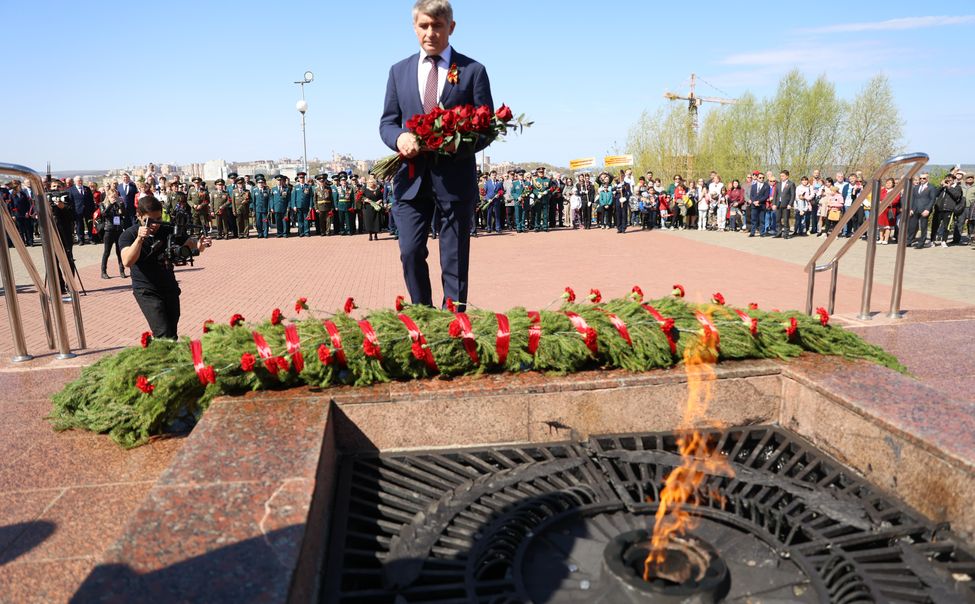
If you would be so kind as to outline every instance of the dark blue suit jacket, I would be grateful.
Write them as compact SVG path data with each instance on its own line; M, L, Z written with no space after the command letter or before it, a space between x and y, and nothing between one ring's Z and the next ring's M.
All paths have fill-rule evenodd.
M127 185L124 183L120 183L117 189L124 206L129 214L134 214L135 210L135 198L138 191L137 186L131 182Z
M394 194L397 200L408 201L416 197L425 179L429 179L433 194L442 202L464 201L477 202L478 196L475 154L488 145L490 141L482 140L472 148L466 146L454 157L438 156L425 152L412 159L415 178L409 179L408 162L404 162L393 180ZM391 67L389 74L380 129L380 135L385 144L394 151L398 151L395 140L406 130L404 123L415 115L424 113L418 83L419 52ZM452 49L450 62L457 66L458 84L445 83L440 99L444 108L470 104L475 106L486 105L494 109L488 76L484 66Z
M80 193L76 185L72 185L68 190L68 195L77 215L86 215L94 212L94 200L93 195L89 187L83 185L83 189Z

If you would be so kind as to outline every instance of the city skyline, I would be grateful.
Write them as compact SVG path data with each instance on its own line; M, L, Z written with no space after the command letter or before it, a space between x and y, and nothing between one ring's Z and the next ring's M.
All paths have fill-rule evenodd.
M408 15L411 3L382 3L382 10L364 11L360 5L295 3L286 14L268 13L266 4L253 2L197 4L176 0L163 14L155 7L111 1L92 7L65 2L40 2L25 7L24 24L43 18L48 31L87 31L82 44L70 36L47 36L43 45L33 43L29 26L11 29L7 43L25 50L8 72L15 84L0 102L3 115L11 115L4 137L15 142L5 160L42 170L48 160L63 170L100 170L125 165L201 163L214 158L301 157L298 80L309 69L316 79L306 86L309 156L328 157L334 152L375 160L390 152L377 137L380 106L389 65L417 50ZM681 7L615 1L598 13L582 3L539 5L500 0L489 4L455 0L454 48L486 64L497 104L506 103L537 122L531 130L490 147L496 161L543 161L565 166L569 159L623 152L628 131L642 113L669 106L663 91L686 93L689 74L699 74L698 94L737 98L746 92L771 97L780 77L796 67L810 80L825 72L843 99L851 99L875 73L887 74L904 124L904 149L927 152L935 164L972 163L975 159L966 143L975 135L975 110L967 100L975 90L970 59L975 42L962 34L975 20L965 2L947 2L938 6L939 15L925 15L906 2L887 3L881 12L850 4L824 3L813 14L803 7L758 2L745 11L726 6L708 6L707 27L696 30ZM63 75L57 85L34 85L37 73Z

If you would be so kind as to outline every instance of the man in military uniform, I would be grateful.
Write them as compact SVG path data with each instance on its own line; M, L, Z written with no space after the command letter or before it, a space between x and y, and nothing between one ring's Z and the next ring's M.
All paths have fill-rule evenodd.
M268 234L268 214L270 209L271 191L266 182L264 174L256 174L256 185L251 190L251 199L254 211L256 229L258 238L267 238Z
M296 176L297 181L294 185L291 200L291 206L293 214L293 222L297 222L299 237L305 237L310 236L310 227L308 219L308 215L313 203L314 195L314 188L311 184L306 182L307 172L299 171Z
M519 234L525 231L525 217L524 198L525 184L523 180L524 170L519 170L514 175L511 185L511 194L514 204L514 213L512 225Z
M218 239L229 239L233 234L235 223L233 213L233 206L232 199L226 188L224 179L217 179L214 183L216 187L216 191L211 195L211 202L217 217Z
M211 230L210 205L210 198L203 181L199 176L192 179L192 187L188 195L188 200L193 213L194 224L204 228L206 234L209 234Z
M180 190L179 184L175 181L168 184L169 213L172 220L177 213L186 212L188 201L186 193Z
M228 182L227 189L228 195L230 195L233 199L233 195L236 189L236 182L239 176L236 172L231 172L227 174L226 178L227 184Z
M271 208L274 213L276 232L277 238L284 238L288 237L290 229L290 225L287 214L291 204L292 188L288 182L288 177L280 174L275 177L278 181L278 185L273 188L271 192Z
M334 216L334 203L333 190L327 174L323 173L316 176L317 183L315 187L316 233L320 236L327 236L329 233L329 224Z
M532 186L534 199L535 227L536 231L549 231L551 184L551 180L545 176L545 167L540 166L536 168L536 175L532 181Z
M341 232L342 235L351 235L351 214L349 210L352 209L352 204L354 192L348 184L348 180L346 174L341 174L339 178L339 182L336 188L336 199L335 208L337 220L336 223L336 232Z
M349 214L350 228L350 233L353 235L363 232L362 216L363 208L362 193L363 185L360 183L358 175L352 174L349 181L349 186L351 190L352 207L355 211Z
M236 217L235 236L244 238L248 238L250 229L249 224L250 210L252 197L250 191L247 189L244 177L237 177L235 184L235 188L233 194L233 212Z

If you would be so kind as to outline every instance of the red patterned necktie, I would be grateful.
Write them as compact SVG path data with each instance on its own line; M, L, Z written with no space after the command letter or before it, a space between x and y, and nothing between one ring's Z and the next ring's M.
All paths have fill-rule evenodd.
M429 55L426 60L431 61L432 65L428 75L424 91L423 103L424 113L430 113L438 104L437 92L438 88L438 63L441 57L437 55Z

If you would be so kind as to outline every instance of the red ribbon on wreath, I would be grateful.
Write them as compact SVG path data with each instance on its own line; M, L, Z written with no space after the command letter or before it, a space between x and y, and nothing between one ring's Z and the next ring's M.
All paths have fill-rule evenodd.
M507 316L500 313L496 313L496 317L498 328L496 339L496 350L498 357L498 361L499 365L505 366L510 346L510 323Z
M300 340L296 324L290 324L285 327L284 332L288 353L291 357L292 362L292 366L298 374L303 370L304 366L303 356L300 349Z
M747 328L748 327L752 336L757 336L758 328L758 319L751 317L744 312L738 309L734 309L737 314L741 319Z
M215 383L215 372L212 365L205 365L203 360L202 349L202 344L201 340L191 340L190 345L190 349L194 368L200 381L204 386Z
M528 311L527 313L528 317L531 322L529 329L528 349L528 353L534 356L539 346L542 333L540 313L537 311Z
M334 349L336 358L340 364L347 367L347 360L342 345L341 337L338 329L334 323L330 320L326 320L322 322L328 333Z
M439 370L431 350L427 345L427 341L413 320L408 316L404 314L397 314L398 318L404 325L408 331L412 342L411 348L414 357L425 363L429 370L435 373L439 372Z
M653 307L649 304L645 303L640 305L657 321L667 339L672 355L676 355L677 351L676 342L673 337L672 331L674 327L674 320L671 318L665 318Z
M713 345L716 349L720 342L720 336L716 327L709 317L700 311L695 311L695 317L702 326L704 331L704 340L709 345Z
M255 330L252 335L260 357L268 371L272 373L277 373L277 366L275 362L272 358L273 354L264 337Z
M589 326L583 317L575 313L568 311L564 313L570 320L576 329L583 338L587 346L593 355L597 354L598 350L597 334L595 330Z
M366 319L358 321L358 325L364 337L363 342L363 350L366 356L378 360L382 360L380 345L377 335L371 325Z
M455 320L451 325L450 333L451 337L461 337L464 348L475 365L479 364L475 340L470 319L464 312L457 312L455 315Z
M625 322L616 315L603 309L599 309L608 317L613 326L630 347L632 347L632 341Z

